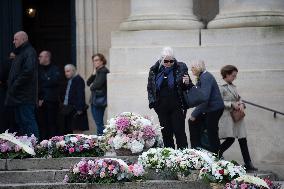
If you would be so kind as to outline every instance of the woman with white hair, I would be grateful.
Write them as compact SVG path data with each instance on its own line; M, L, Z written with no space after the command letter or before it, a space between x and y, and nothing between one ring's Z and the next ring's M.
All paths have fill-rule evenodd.
M201 138L200 134L203 126L205 126L208 134L209 144L209 150L217 154L220 146L220 142L218 134L218 126L219 120L224 110L224 103L217 83L213 75L206 70L204 61L200 60L192 61L191 69L192 73L197 77L197 82L196 86L201 89L201 90L205 96L205 102L199 105L194 109L192 113L189 121L189 125L191 145L192 148L201 147Z
M177 148L187 148L188 146L187 139L185 131L185 114L187 107L183 95L183 90L186 90L192 83L188 75L188 69L185 63L181 62L178 62L175 58L172 47L166 47L162 50L160 59L150 69L147 88L148 93L149 107L154 109L158 115L161 127L163 127L162 131L163 139L165 147L170 147L175 148L173 137L174 134L176 139Z

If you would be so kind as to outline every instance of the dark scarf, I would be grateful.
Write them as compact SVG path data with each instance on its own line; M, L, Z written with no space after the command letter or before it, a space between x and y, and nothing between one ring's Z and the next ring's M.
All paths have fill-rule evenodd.
M157 73L156 80L156 86L159 91L161 86L161 85L164 79L164 77L167 77L168 83L168 87L172 89L174 86L174 81L173 66L168 68L167 68L163 66L161 66L161 67L158 74Z

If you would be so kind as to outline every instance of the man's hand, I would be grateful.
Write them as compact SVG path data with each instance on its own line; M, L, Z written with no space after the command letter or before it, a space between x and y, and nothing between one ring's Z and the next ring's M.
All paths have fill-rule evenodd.
M40 108L42 106L44 101L43 100L39 100L38 105Z

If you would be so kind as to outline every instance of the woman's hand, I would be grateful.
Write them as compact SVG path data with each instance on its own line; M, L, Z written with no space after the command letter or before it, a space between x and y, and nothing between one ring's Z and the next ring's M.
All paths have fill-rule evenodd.
M239 102L239 110L243 112L244 112L245 107L243 103Z
M195 121L196 119L196 118L191 116L189 119L192 121Z
M183 78L183 83L187 85L189 85L190 81L190 79L189 75L184 75Z
M232 105L233 109L238 110L240 109L239 106L238 102L236 102L232 103Z

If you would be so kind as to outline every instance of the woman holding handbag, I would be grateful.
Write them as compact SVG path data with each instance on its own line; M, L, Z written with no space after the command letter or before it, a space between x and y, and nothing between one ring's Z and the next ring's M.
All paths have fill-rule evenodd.
M221 70L221 74L223 78L224 83L219 86L222 97L225 105L225 109L221 118L219 122L219 135L220 139L225 139L223 143L221 144L219 152L219 157L222 157L223 153L233 144L236 138L238 138L239 143L241 150L243 158L247 171L254 171L258 170L252 164L247 144L245 122L244 123L245 112L244 114L245 105L242 101L237 91L236 87L233 83L237 76L238 70L235 66L231 65L225 65Z
M97 127L97 135L101 135L103 134L104 126L104 114L107 104L107 75L109 71L105 66L107 62L103 54L98 53L92 56L92 61L94 66L94 70L93 74L89 77L87 81L87 85L90 86L91 94L90 102L91 104L91 111Z

